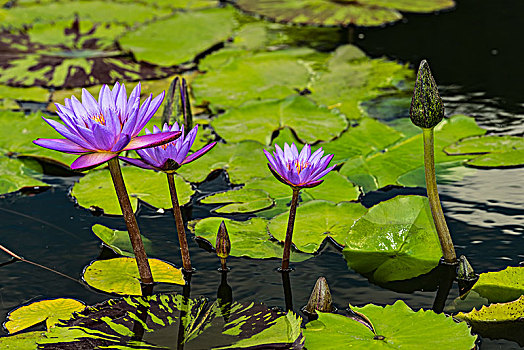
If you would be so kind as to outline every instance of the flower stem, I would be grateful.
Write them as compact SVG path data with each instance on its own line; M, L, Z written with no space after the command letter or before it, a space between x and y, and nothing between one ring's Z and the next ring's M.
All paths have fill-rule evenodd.
M184 270L189 273L193 271L190 258L183 220L178 200L174 178L174 173L166 173L168 181L171 197L173 208L173 212L176 223L176 225L179 241L182 259L183 265Z
M433 218L441 245L444 260L449 263L456 262L456 256L453 244L448 227L447 226L440 202L437 186L435 173L434 154L434 135L433 128L422 128L423 132L424 148L424 154L425 176L427 192Z
M301 189L293 188L293 193L290 210L287 229L285 240L282 262L281 271L289 271L290 250L292 242L292 238L293 232L297 206L298 202L298 196Z
M123 179L119 162L117 156L108 162L109 168L119 202L126 224L128 232L135 256L138 267L140 278L143 284L153 284L153 278L138 226L129 198Z

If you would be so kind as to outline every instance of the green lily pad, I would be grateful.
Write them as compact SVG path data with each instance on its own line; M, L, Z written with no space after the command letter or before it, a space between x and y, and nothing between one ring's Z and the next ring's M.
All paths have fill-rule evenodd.
M85 309L86 305L78 300L67 298L59 298L57 299L50 299L37 301L17 308L9 312L7 320L4 324L5 329L10 333L14 333L18 332L45 321L47 331L61 320L66 320L70 318L74 312L79 312Z
M437 314L430 310L424 310L414 311L402 301L398 300L394 304L383 307L370 304L363 307L352 307L353 311L363 314L371 323L374 331L366 326L364 322L340 315L328 313L319 313L318 319L307 324L304 334L306 341L305 345L308 350L349 348L356 349L423 349L428 348L456 350L469 350L475 347L476 336L472 336L466 323L456 323L451 317L447 317L443 314Z
M217 0L175 0L177 1L169 0L153 0L148 3L152 3L159 7L164 7L177 9L190 10L205 8L210 7L215 7L219 4ZM135 0L124 0L124 2L129 2L134 4Z
M386 147L382 152L373 153L367 156L357 156L347 161L340 170L341 174L347 176L352 182L363 187L365 192L375 190L390 185L400 185L398 178L414 170L423 168L423 143L421 133ZM462 115L456 115L440 123L435 129L435 164L439 163L466 160L472 156L463 155L451 156L446 154L443 149L458 140L470 136L483 135L486 131L478 126L473 118ZM418 172L423 177L423 172Z
M0 130L0 151L4 153L13 153L19 156L27 156L36 158L43 161L58 163L63 166L69 168L69 166L78 156L51 150L35 145L32 141L38 138L60 138L60 135L43 120L39 114L24 115L24 112L0 111L0 124L2 127ZM15 134L11 130L19 130Z
M93 233L107 246L116 253L120 255L130 257L134 257L133 248L127 231L114 230L105 226L98 224L94 224L92 228ZM148 238L141 235L142 240L147 254L151 254L151 250L152 242Z
M472 323L482 322L483 323L489 323L508 322L519 321L524 324L523 320L524 310L524 295L514 301L505 303L500 303L492 304L488 306L484 306L479 310L474 309L474 310L468 313L463 313L461 312L454 316L455 318Z
M50 98L50 94L49 90L39 87L17 88L4 85L0 85L0 99L5 99L21 101L47 102Z
M236 107L247 101L269 99L282 99L299 91L306 87L313 73L309 66L314 63L319 61L319 57L325 57L325 54L319 54L310 49L302 48L295 48L270 52L252 53L240 50L228 49L219 51L203 59L200 64L200 68L207 71L206 74L196 77L192 86L195 97L200 102L210 102L214 108L221 108Z
M96 289L109 293L125 295L142 295L138 269L135 258L125 257L121 257L105 260L95 260L84 269L82 279L90 286ZM158 259L152 259L148 259L150 265L153 278L156 283L160 282L184 285L185 281L181 270L169 263Z
M236 221L225 218L210 217L197 221L193 221L188 225L193 233L200 238L207 240L213 246L215 247L216 237L220 223L224 221L226 225L231 243L231 256L244 256L252 258L264 259L269 258L281 258L283 253L283 246L272 240L267 232L267 220L260 218L252 218L246 221ZM310 258L311 256L297 252L291 251L291 261L296 262L304 261Z
M14 335L8 336L0 336L0 346L2 349L23 350L33 350L37 349L37 343L43 336L44 338L45 333L41 331L36 331L32 332L19 333Z
M377 204L356 222L347 236L346 243L343 253L349 267L360 273L367 274L373 272L373 279L378 282L387 282L412 278L428 272L437 266L442 255L439 239L433 221L427 197L415 196L398 196L387 201Z
M8 158L4 156L0 156L0 194L13 192L25 187L35 187L48 186L47 184L35 178L41 170L41 168L38 164L30 164L25 161L23 162L17 159ZM35 168L40 170L35 172Z
M464 166L464 160L460 160L458 161L445 162L437 163L435 166L436 179L438 184L443 184L455 182L463 180L466 176L470 176L476 174L476 169ZM425 178L425 171L424 167L419 167L400 176L397 180L399 184L408 187L426 187Z
M268 193L262 190L252 189L246 190L236 190L218 193L200 200L202 204L217 204L228 203L225 205L213 211L219 214L244 213L251 213L266 209L274 205L274 202L271 198Z
M197 161L183 166L177 173L185 179L192 182L203 182L212 171L219 170L227 170L230 181L234 184L240 184L245 183L255 178L267 176L269 171L267 167L267 160L263 152L263 147L260 143L252 141L243 141L243 142L227 144L218 144L205 155Z
M321 104L335 107L346 115L347 119L359 119L365 116L364 111L359 105L363 102L384 95L393 96L404 93L408 81L413 80L413 71L408 66L384 59L371 59L353 46L347 45L338 48L332 55L325 71L319 71L319 76L311 85L312 94L311 98Z
M332 163L339 164L357 156L366 156L370 154L384 150L388 146L393 144L403 138L403 134L384 124L371 118L362 118L357 126L351 127L336 139L327 143L321 143L311 149L316 149L321 146L326 154L335 154Z
M69 20L50 24L37 24L26 32L14 32L3 35L0 40L8 58L2 65L0 83L15 86L74 87L114 82L118 80L140 80L164 77L173 73L172 69L137 63L130 57L126 57L120 50L115 42L115 37L126 28L122 25L85 22L79 22L73 18Z
M300 328L301 318L290 312L286 314L273 311L263 304L255 303L242 303L220 300L209 304L204 298L188 299L180 295L166 294L157 294L150 297L129 297L109 300L104 303L91 307L77 317L52 329L38 343L40 349L79 348L144 349L164 349L178 343L189 348L209 348L209 344L213 344L213 349L242 348L302 348L304 339ZM134 336L139 324L143 327L143 336L139 342ZM139 308L147 315L144 322L140 316Z
M447 305L443 310L448 314L462 312L468 312L474 309L480 309L482 306L490 304L488 299L484 298L474 291L469 291L466 295L460 296L454 299L452 303Z
M481 155L470 160L466 164L477 167L512 167L524 165L524 138L512 136L485 136L465 139L447 147L443 150L450 155Z
M327 201L315 200L298 206L294 227L293 240L295 247L302 252L311 253L317 252L325 238L331 238L340 245L344 246L349 238L348 236L351 226L368 210L360 204L344 202L337 204ZM273 237L280 241L284 241L288 223L289 213L284 213L277 216L270 221L268 227L269 231Z
M167 179L164 173L149 171L130 166L124 166L122 171L127 190L130 197L133 210L136 211L138 198L157 208L171 208L172 204ZM114 189L109 170L105 169L91 171L74 185L71 194L77 201L79 205L86 208L95 207L103 209L105 214L114 215L121 215L121 209ZM175 182L177 190L178 198L180 205L187 204L194 192L189 184L180 177L176 175Z
M328 141L338 136L347 126L347 122L343 116L324 107L320 107L306 97L300 96L292 96L282 100L275 100L253 101L247 102L238 108L228 110L226 113L213 120L211 124L217 133L228 142L238 142L244 140L253 140L270 145L273 132L287 126L295 131L299 139L306 143L313 143L320 140Z
M491 303L509 302L517 299L524 294L524 267L509 267L501 271L484 273L480 274L479 279L475 284L471 290L476 292L483 297L488 299Z
M34 3L26 6L15 6L2 12L3 16L1 26L5 28L21 28L28 25L33 25L37 23L49 23L69 19L71 20L78 16L80 20L89 20L107 23L119 23L131 25L149 20L169 13L169 10L151 7L146 4L138 3L128 3L101 1L54 1L43 4ZM99 16L103 12L105 16Z
M201 11L178 13L169 18L156 21L126 33L119 41L123 49L132 52L137 60L165 66L170 66L190 61L194 59L196 55L228 39L236 24L234 20L232 8L221 9L215 8ZM173 35L173 33L183 33L183 35Z

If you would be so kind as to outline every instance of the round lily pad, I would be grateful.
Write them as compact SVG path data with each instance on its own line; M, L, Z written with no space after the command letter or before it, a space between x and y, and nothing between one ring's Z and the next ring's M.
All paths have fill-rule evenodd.
M316 200L298 206L294 227L293 240L294 245L302 252L313 253L317 251L324 240L328 237L336 241L339 245L344 246L349 238L348 236L351 226L368 210L359 203L344 202L337 204L328 201ZM284 213L277 216L271 220L268 226L269 231L273 237L280 241L284 241L288 223L289 213Z
M434 226L429 203L426 197L416 196L398 196L387 201L379 203L373 207L355 223L346 239L343 253L349 267L360 273L366 274L373 272L373 279L378 282L387 282L412 278L428 272L437 266L442 255L440 243Z
M246 221L236 221L224 218L211 217L196 221L190 222L189 227L195 235L208 241L213 246L215 246L217 233L221 222L224 221L228 232L231 243L231 256L244 256L252 258L264 259L269 258L281 258L283 253L283 246L272 240L267 232L267 220L260 218L252 218ZM309 259L311 256L297 252L291 251L291 261L296 262L300 262Z
M500 271L484 273L480 274L479 279L475 284L471 290L476 292L481 296L488 299L492 303L509 302L517 299L524 294L524 267L509 267Z
M226 113L213 120L211 124L217 133L228 142L238 142L244 140L253 140L265 144L270 144L273 132L286 126L294 130L299 139L307 143L313 143L320 140L328 141L338 136L347 126L347 122L343 116L324 107L320 107L306 97L300 96L293 96L282 100L271 100L247 102L238 108L228 110Z
M0 194L8 193L16 191L24 187L36 187L47 186L49 185L37 179L38 172L34 169L38 169L41 174L41 169L39 165L33 163L28 166L28 162L23 162L17 159L12 159L4 156L0 156Z
M127 231L114 230L108 227L98 224L92 226L92 230L95 235L107 246L117 254L124 256L130 257L134 257L133 248ZM148 238L141 235L142 241L145 247L146 253L150 254L151 250L152 242Z
M70 318L74 312L79 312L85 309L85 304L77 300L68 298L59 298L55 299L40 300L26 305L21 306L9 312L7 316L7 320L4 324L4 328L10 333L14 333L18 332L45 321L47 330L48 330L61 320L66 320Z
M329 313L319 313L318 319L307 324L304 333L306 339L305 346L308 350L327 349L340 349L345 348L358 349L423 349L430 348L446 350L469 350L475 347L476 336L472 336L466 323L456 323L451 317L447 317L443 314L437 314L430 310L424 310L414 311L402 301L398 300L392 305L388 305L384 307L371 304L361 307L351 307L352 310L361 314L366 318L357 320L353 318Z
M218 193L200 200L202 204L226 204L218 209L214 209L214 212L221 214L238 213L251 213L266 209L274 205L274 202L271 198L268 193L262 190L253 189L243 190L241 189Z
M444 150L448 155L480 155L468 161L467 164L471 166L488 168L495 167L514 167L524 165L524 138L512 136L486 136L482 137L469 138L462 140L455 144L447 146Z
M167 179L164 173L160 173L137 168L130 166L123 166L122 173L131 202L132 207L136 212L138 198L157 208L171 208L172 204ZM86 208L95 207L103 209L105 214L114 215L121 215L121 209L115 191L109 170L107 169L89 171L88 174L80 179L73 187L71 194L77 201L79 205ZM175 182L177 190L178 198L180 205L187 204L194 192L189 184L180 177L176 175Z
M123 49L132 52L137 60L165 66L170 66L190 61L194 59L196 55L227 39L232 33L233 29L236 25L233 14L234 12L229 8L216 8L200 11L175 13L172 17L156 21L140 27L133 31L128 32L118 40ZM176 35L172 33L184 33Z
M138 269L135 258L124 257L105 260L95 260L84 269L82 279L90 286L96 289L109 293L125 295L142 295ZM152 259L148 259L151 269L154 281L158 283L160 282L184 285L185 281L181 270L169 263L158 259Z

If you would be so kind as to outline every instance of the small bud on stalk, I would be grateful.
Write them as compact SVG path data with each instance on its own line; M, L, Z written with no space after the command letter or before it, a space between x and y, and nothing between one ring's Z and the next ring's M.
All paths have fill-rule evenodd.
M219 228L217 235L216 246L216 251L217 255L221 260L221 270L227 270L226 259L229 255L231 250L231 244L225 223L226 222L222 221Z
M470 290L477 281L479 277L475 272L465 256L461 255L459 259L459 262L457 270L457 277L460 295L463 295Z
M444 118L444 110L443 103L439 94L437 85L432 75L428 64L426 60L423 60L420 64L415 84L410 110L410 117L412 122L417 126L428 129L436 126Z
M306 306L305 305L304 311L310 314L315 314L317 310L323 312L333 312L333 307L331 294L325 277L319 277L312 292L309 300Z

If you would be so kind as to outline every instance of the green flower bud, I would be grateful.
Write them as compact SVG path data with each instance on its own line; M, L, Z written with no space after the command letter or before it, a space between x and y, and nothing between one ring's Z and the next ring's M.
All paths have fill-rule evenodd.
M472 267L464 255L461 255L459 259L459 264L457 274L457 278L459 279L466 280L470 280L477 279L477 276L474 271Z
M226 259L228 257L231 250L231 244L225 223L222 221L219 228L217 235L216 246L216 253L218 257L222 259Z
M316 310L323 312L332 312L333 310L332 299L328 284L324 277L319 277L311 294L309 301L304 310L310 314L314 314Z
M439 95L437 85L432 75L428 64L426 60L423 60L420 64L416 80L411 103L410 114L411 121L417 126L428 129L433 128L444 118L444 109L442 101Z

